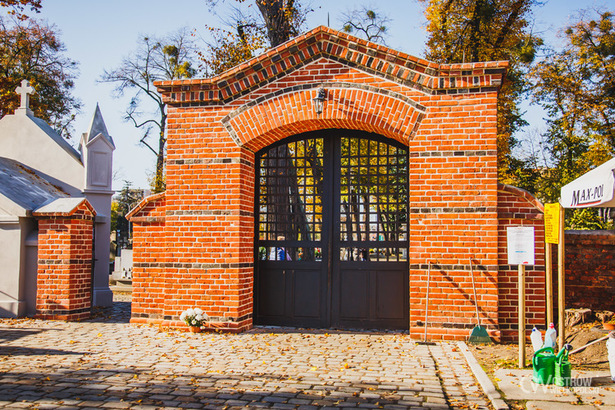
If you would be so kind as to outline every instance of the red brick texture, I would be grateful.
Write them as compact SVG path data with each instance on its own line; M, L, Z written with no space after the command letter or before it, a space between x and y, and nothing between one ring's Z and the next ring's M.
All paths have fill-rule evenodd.
M565 294L566 308L589 308L593 310L606 310L615 311L615 231L566 231L565 236ZM557 295L557 252L554 248L554 294ZM556 305L553 311L557 311Z
M90 317L91 303L91 291L93 227L95 212L89 203L85 200L69 213L35 214L38 220L38 256L36 316L43 319L62 320L72 321L85 319Z
M537 326L544 329L546 318L546 288L544 262L545 253L543 205L530 193L519 188L500 184L498 190L498 202L499 272L498 276L499 300L498 317L502 340L515 340L518 335L518 267L508 265L507 248L507 226L521 226L534 227L535 243L535 266L526 266L526 326L528 337L532 327Z
M165 272L164 268L166 259L165 220L165 195L161 193L146 198L126 216L131 220L133 227L133 249L146 250L146 252L133 252L133 259L132 315L135 322L139 322L139 318L163 319L165 300Z
M163 198L147 200L131 214L135 229L135 296L131 321L181 327L178 317L185 308L198 305L214 318L215 326L236 332L252 327L254 258L254 170L255 152L279 140L308 131L333 128L367 130L406 144L410 151L410 317L409 330L415 337L423 337L428 264L432 262L428 326L431 339L464 339L476 322L469 268L471 258L475 273L481 321L498 337L503 316L500 307L500 286L501 240L496 155L497 90L508 63L499 62L440 65L400 53L321 26L215 78L162 82L157 84L168 107L167 190ZM327 91L322 114L316 114L312 101L321 87Z

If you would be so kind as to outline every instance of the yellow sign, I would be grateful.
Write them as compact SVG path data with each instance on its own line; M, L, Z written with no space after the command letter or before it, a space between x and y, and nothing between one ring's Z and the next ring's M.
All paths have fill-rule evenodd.
M545 204L544 209L545 235L545 242L553 244L559 244L559 230L560 206L558 202L553 204Z

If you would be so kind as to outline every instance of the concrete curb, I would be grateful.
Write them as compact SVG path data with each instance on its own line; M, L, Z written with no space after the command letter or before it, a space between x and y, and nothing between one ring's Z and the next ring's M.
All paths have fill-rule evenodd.
M491 403L496 410L509 410L509 407L502 398L500 393L496 389L492 382L468 348L465 342L458 342L457 345L463 354L469 366L481 387L491 402Z

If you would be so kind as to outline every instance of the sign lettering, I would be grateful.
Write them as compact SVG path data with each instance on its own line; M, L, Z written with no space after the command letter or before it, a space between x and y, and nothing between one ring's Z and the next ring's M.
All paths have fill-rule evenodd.
M574 190L572 193L572 197L571 206L579 206L583 205L585 206L600 203L604 196L604 184L598 185L598 186Z

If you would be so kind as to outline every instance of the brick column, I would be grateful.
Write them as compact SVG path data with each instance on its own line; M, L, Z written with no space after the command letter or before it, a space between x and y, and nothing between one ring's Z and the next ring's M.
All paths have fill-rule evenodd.
M165 230L166 200L164 192L146 198L125 216L133 225L133 262L132 285L131 323L141 323L158 324L162 323L166 292L165 285L165 260L168 250L166 243Z
M89 318L91 306L92 253L94 212L88 202L84 200L76 207L69 212L34 213L39 218L37 288L36 316L43 319L62 320L74 321Z

